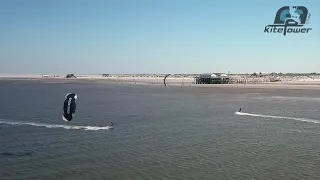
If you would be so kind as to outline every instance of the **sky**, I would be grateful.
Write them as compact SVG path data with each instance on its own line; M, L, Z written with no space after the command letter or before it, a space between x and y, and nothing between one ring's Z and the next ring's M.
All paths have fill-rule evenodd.
M46 0L0 0L0 74L60 74L73 73L77 74L124 73L205 73L214 72L229 73L278 72L299 72L303 73L320 72L320 0L270 0L266 1L250 0L125 0ZM313 29L308 33L296 34L264 33L265 26L273 24L276 13L282 6L306 6L311 14L309 22L305 27Z

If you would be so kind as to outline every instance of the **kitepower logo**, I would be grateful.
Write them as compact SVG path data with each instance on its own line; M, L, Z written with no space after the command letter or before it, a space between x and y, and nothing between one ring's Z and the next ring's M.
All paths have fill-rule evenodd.
M72 98L69 98L68 103L67 113L69 114L70 112L70 107Z
M264 33L281 33L285 36L289 33L296 33L294 34L301 33L308 33L313 29L311 28L306 28L302 27L306 24L309 24L309 20L311 15L306 7L302 6L284 6L277 11L274 21L274 24L265 26Z

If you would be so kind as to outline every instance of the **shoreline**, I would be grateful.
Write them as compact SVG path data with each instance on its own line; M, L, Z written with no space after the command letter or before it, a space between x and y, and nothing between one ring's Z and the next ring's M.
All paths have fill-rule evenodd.
M131 86L164 86L163 79L162 77L142 77L138 78L136 77L132 78L114 77L111 78L107 77L83 77L75 78L53 77L48 78L38 77L0 77L0 81L22 81L26 82L28 81L46 83L84 83L88 84L92 83L97 84L111 84ZM175 78L167 78L166 83L168 87L190 87L213 88L236 88L243 89L241 88L254 89L290 89L305 90L309 89L311 90L320 89L320 81L303 81L281 82L266 82L242 84L194 84L194 78Z

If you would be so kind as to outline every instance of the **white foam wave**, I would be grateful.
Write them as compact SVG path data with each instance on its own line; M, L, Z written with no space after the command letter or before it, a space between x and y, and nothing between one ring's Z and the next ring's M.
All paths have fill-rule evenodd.
M112 128L109 126L86 126L70 125L52 124L35 123L33 122L21 122L8 120L2 119L0 119L0 124L18 125L27 125L40 127L53 128L73 129L78 130L89 130L91 131L104 130Z
M288 119L292 120L301 121L313 123L320 123L320 121L318 120L311 119L305 118L297 118L293 117L277 116L270 115L256 114L247 113L239 112L235 112L236 115L250 116L259 117L271 118L280 119Z

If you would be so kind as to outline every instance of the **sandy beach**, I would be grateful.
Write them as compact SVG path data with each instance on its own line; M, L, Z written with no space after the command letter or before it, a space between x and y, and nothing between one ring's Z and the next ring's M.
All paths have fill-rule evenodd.
M195 87L218 88L257 88L262 89L266 88L287 89L320 89L320 77L316 76L317 77L299 76L281 77L281 81L275 82L270 82L264 79L267 78L255 78L255 82L254 80L248 81L250 83L238 84L195 84L195 76L189 75L183 75L179 76L171 77L169 76L166 80L167 86L178 86ZM103 77L100 75L77 75L76 78L65 78L65 75L46 76L40 75L0 75L0 80L24 80L37 81L45 83L111 83L121 85L141 85L164 86L164 75L143 75L145 76L137 75L112 75L107 77Z

